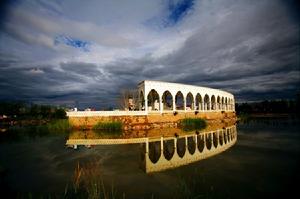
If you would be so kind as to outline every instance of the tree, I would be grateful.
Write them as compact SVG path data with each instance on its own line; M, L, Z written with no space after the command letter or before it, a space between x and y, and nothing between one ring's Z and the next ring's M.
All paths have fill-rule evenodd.
M136 110L138 107L139 100L138 91L135 89L123 89L120 94L119 101L119 105L120 109L125 110Z

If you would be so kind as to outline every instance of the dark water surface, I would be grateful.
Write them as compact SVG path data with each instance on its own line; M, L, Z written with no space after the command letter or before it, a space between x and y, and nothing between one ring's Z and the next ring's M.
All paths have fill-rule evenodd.
M91 148L81 146L76 150L65 146L68 135L59 133L37 136L20 135L16 136L7 136L5 131L0 134L0 190L2 194L8 194L12 197L26 197L30 195L37 196L58 195L63 196L66 188L71 186L74 179L74 171L78 165L89 165L96 173L100 173L106 190L114 190L116 197L135 198L272 198L283 197L297 192L297 182L299 182L300 150L300 144L299 121L289 120L260 119L237 125L237 142L229 149L215 156L184 166L154 173L146 173L141 163L143 153L141 144L95 146Z

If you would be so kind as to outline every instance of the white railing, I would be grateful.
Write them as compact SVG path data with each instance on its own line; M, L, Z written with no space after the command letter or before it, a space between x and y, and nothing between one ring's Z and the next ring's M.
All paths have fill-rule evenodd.
M66 112L68 117L87 117L108 116L125 116L142 115L146 115L148 114L144 111L69 111L71 112Z

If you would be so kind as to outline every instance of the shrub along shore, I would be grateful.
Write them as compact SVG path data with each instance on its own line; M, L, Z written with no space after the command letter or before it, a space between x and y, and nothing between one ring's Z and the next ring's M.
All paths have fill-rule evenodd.
M179 122L179 126L182 130L187 131L200 130L206 128L207 124L206 120L199 118L186 118L184 119Z

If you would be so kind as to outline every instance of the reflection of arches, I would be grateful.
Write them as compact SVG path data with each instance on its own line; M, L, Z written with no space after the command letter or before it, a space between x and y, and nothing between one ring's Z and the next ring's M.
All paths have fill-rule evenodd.
M177 141L177 152L178 156L182 158L184 156L186 149L186 147L185 138L178 138Z
M212 95L211 100L211 110L216 110L216 99L214 95Z
M194 100L193 96L191 92L189 92L186 97L186 110L194 110Z
M206 143L206 147L209 151L211 149L212 145L212 139L211 134L206 134L205 138L206 136L206 142L205 140Z
M231 140L230 141L229 129L227 129L227 136L226 134L227 138L227 141L230 142Z
M202 152L204 149L205 144L204 135L198 135L197 138L197 145L199 152Z
M158 111L159 109L160 111L159 102L159 95L157 91L153 89L149 92L149 93L147 97L148 101L148 109L149 111L154 110Z
M226 132L227 131L223 130L223 136L224 142L226 145L227 141Z
M173 110L173 98L172 94L168 91L165 91L162 96L163 108L165 110Z
M150 159L152 163L156 163L159 159L161 155L161 146L160 141L155 141L157 142L150 142L149 145L149 159Z
M223 144L223 135L220 131L219 133L219 142L222 147Z
M171 138L165 138L161 137L160 140L156 138L150 141L146 140L146 151L144 151L145 156L142 160L145 165L145 169L147 173L157 171L159 171L184 165L204 159L213 156L222 152L226 150L235 144L237 138L231 139L234 135L236 138L236 126L231 126L233 127L226 128L211 132L205 132L195 135L187 135L183 137ZM226 138L226 144L223 142ZM151 144L151 142L155 142L155 144ZM150 155L149 152L149 145L150 147Z
M171 160L172 156L173 157L175 150L174 140L166 140L164 141L163 150L164 148L163 152L164 156L167 160Z
M196 146L195 137L193 136L191 136L187 138L188 140L188 150L191 155L195 153Z
M218 139L217 132L214 132L213 135L213 144L216 149L218 145Z
M184 98L183 94L179 91L178 91L175 96L175 100L176 110L184 110Z
M210 110L210 100L208 95L206 94L204 98L204 110Z
M196 95L196 99L195 102L196 100L195 105L197 107L196 110L202 110L203 109L202 104L202 98L200 94L199 93Z

